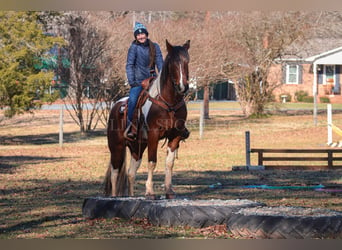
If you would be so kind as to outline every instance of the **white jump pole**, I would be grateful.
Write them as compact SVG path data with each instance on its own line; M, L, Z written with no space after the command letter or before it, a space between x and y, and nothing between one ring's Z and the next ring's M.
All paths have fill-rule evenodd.
M331 104L327 104L327 133L328 131L327 137L328 135L327 140L327 144L330 145L332 144L332 106Z

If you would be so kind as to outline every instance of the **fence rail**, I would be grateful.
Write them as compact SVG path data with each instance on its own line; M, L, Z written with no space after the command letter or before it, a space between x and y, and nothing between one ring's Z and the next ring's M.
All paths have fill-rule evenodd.
M342 154L342 149L267 149L253 148L249 152L258 154L258 165L263 166L267 169L267 168L296 169L302 168L307 169L333 169L342 168L342 163L338 164L333 163L337 161L342 161L342 155L336 156L337 153ZM315 163L319 162L324 164L323 165L301 164L280 164L274 165L264 164L264 162L271 162L276 162L308 162ZM300 154L322 154L317 156L300 156ZM288 156L288 154L299 154L299 156ZM272 156L265 156L265 154L273 154ZM274 156L275 154L284 154L280 156ZM322 156L323 153L327 156Z

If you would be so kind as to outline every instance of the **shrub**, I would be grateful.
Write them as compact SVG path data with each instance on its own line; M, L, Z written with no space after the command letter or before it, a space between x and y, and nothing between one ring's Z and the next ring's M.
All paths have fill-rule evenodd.
M302 102L309 103L313 103L314 101L314 100L313 96L304 96L302 100Z
M301 91L296 91L295 93L295 97L296 101L301 102L305 102L304 99L306 97L308 97L308 93L306 91L300 90Z
M320 102L323 103L330 103L330 101L329 97L320 97Z

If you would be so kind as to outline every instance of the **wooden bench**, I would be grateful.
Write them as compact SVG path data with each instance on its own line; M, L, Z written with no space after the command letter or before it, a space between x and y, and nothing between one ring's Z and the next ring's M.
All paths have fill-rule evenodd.
M338 161L342 161L342 157L335 155L339 153L342 154L342 149L267 149L253 148L249 152L258 154L258 165L263 166L267 169L272 169L276 168L283 169L333 169L342 168L342 165L334 164L334 162ZM264 163L266 162L272 162L303 162L320 163L320 165L314 164L285 164L269 165ZM302 154L313 154L316 156L308 156ZM295 156L288 156L288 154L298 154ZM274 154L283 154L279 156L274 156ZM267 156L264 154L273 154Z

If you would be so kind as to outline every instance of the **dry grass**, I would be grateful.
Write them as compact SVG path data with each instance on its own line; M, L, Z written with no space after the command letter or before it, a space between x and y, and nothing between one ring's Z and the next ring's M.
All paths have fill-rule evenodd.
M77 127L66 113L64 129L66 141L61 149L58 144L58 129L59 115L58 111L38 111L34 115L26 114L9 120L3 119L0 124L0 215L0 238L178 238L230 238L220 230L209 228L200 230L186 227L169 228L152 226L145 220L136 220L126 221L119 219L86 220L82 217L81 210L84 197L102 195L102 183L109 158L109 153L104 128L100 128L95 132L86 137L79 135ZM244 119L239 110L214 110L210 112L212 119L206 121L205 137L200 140L198 131L199 109L190 110L188 125L192 133L190 137L180 148L174 171L174 186L179 196L200 199L218 198L223 199L248 199L264 202L271 206L280 205L319 207L342 211L342 202L339 194L334 195L310 190L278 190L244 189L242 185L314 185L318 184L329 185L342 185L341 170L319 171L275 171L241 172L231 171L231 166L244 164L245 158L244 132L248 129L251 133L252 147L273 148L324 148L326 141L326 114L320 114L318 126L314 127L312 115L280 115L262 119ZM159 162L155 177L155 188L159 196L163 194L163 166L166 147L159 149ZM146 155L137 179L136 195L143 195L146 177ZM334 114L333 118L336 125L342 126L342 114ZM209 185L218 182L222 182L222 189L211 189ZM251 162L256 164L256 159L254 155Z

